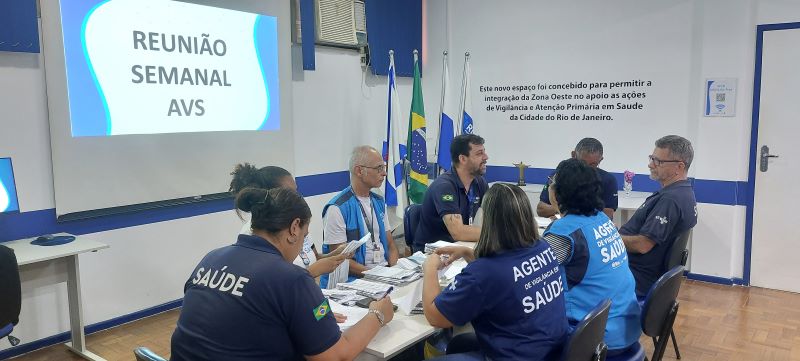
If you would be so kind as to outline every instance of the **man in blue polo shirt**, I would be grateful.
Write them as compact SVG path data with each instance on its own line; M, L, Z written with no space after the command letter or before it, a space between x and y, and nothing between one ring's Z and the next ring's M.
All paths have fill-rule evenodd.
M576 158L584 162L596 170L602 183L602 189L601 198L604 204L603 211L610 219L613 219L613 214L618 206L618 194L617 181L615 177L604 170L599 168L599 164L603 159L603 147L600 141L594 138L582 138L571 153L571 158ZM540 195L540 201L537 206L537 214L542 217L551 217L559 212L550 202L548 188L546 183Z
M452 141L450 150L453 167L450 171L444 173L435 179L426 192L422 205L419 224L415 233L413 251L422 251L426 244L441 240L450 241L466 241L477 242L480 235L480 227L474 226L473 222L484 195L489 187L483 176L486 171L486 164L488 157L485 150L483 138L473 134L465 134L455 137Z
M671 246L678 236L695 226L697 222L697 208L693 187L686 177L693 158L693 149L691 143L685 138L675 135L669 135L656 140L653 154L649 156L650 178L659 182L662 188L657 192L648 197L627 223L619 230L629 255L629 264L636 281L636 292L638 297L645 297L653 283L665 272L666 259L669 255Z

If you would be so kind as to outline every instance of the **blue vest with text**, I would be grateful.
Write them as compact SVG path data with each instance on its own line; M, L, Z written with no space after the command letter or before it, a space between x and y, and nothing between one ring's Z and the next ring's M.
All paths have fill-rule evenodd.
M629 346L638 341L641 332L640 323L640 312L635 293L635 280L629 268L626 249L621 237L613 223L603 212L598 211L594 216L568 215L552 224L543 234L553 234L570 239L572 252L562 266L562 277L566 279L566 302L567 316L571 323L577 323L603 299L610 298L612 302L604 339L610 349L621 349Z
M347 242L358 240L369 232L364 221L360 204L351 187L352 186L348 186L324 206L322 213L323 220L330 206L338 206L345 222ZM389 249L385 226L383 220L385 216L385 203L382 197L370 191L370 201L375 210L375 214L378 221L378 235L383 247L385 260L389 261ZM367 243L356 250L353 260L361 264L366 264L366 255ZM328 274L325 274L320 277L320 288L327 288ZM331 251L329 245L323 243L323 252L327 253ZM350 275L348 278L348 282L356 279L357 277Z

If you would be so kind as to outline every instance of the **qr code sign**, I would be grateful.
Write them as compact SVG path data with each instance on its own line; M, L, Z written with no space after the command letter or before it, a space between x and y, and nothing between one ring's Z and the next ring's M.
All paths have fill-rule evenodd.
M724 93L717 93L716 96L716 101L719 102L724 102L726 94Z

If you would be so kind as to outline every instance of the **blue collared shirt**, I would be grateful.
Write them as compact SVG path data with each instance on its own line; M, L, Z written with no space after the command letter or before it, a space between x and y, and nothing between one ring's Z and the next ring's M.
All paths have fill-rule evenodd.
M474 218L481 204L482 199L488 188L486 180L481 176L477 177L472 181L468 191L464 186L454 169L437 177L427 190L423 201L419 224L415 233L414 246L418 249L424 248L425 244L440 240L453 241L443 221L444 216L450 214L460 214L464 223L468 225L470 220Z
M655 246L646 254L629 253L629 264L636 281L636 290L637 296L644 297L654 282L665 272L666 261L672 244L679 235L695 226L697 222L697 209L695 195L691 183L687 180L682 180L669 185L648 197L631 218L618 232L623 235L643 235L655 242Z
M283 259L279 251L262 237L240 234L237 243L211 251L197 266L185 286L185 294L181 314L172 338L172 360L304 360L303 355L319 354L334 345L340 339L340 332L326 299L307 271Z
M499 361L512 360L554 360L558 359L568 331L564 292L566 287L562 280L558 261L546 241L539 240L534 246L511 250L491 256L479 258L467 265L462 271L434 300L436 307L447 320L456 325L463 325L470 321L475 330L480 348L490 359Z

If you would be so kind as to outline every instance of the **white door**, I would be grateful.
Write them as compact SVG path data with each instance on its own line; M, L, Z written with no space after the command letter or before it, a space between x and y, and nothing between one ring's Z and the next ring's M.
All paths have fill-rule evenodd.
M800 115L800 39L800 29L764 31L761 84L754 200L751 262L751 285L794 292L800 292L800 185ZM766 173L760 170L763 146L768 146L769 154L778 155L766 159L768 167Z

